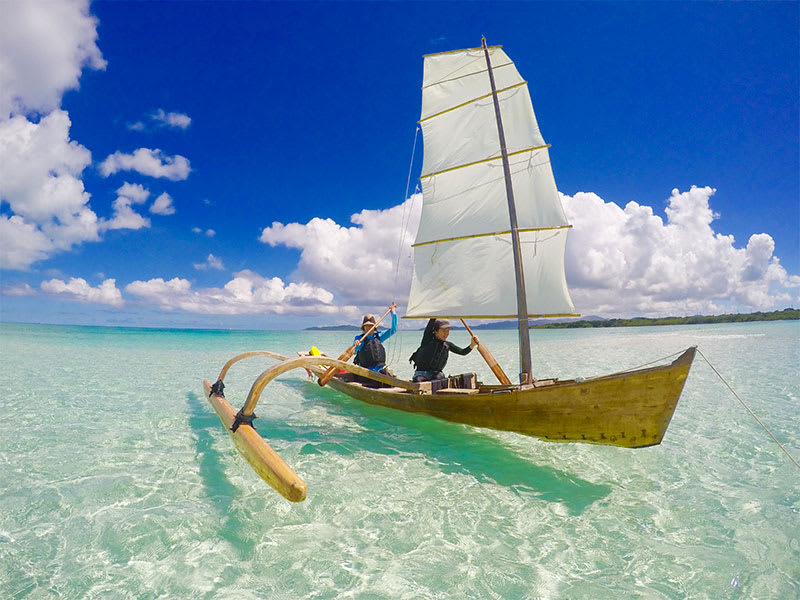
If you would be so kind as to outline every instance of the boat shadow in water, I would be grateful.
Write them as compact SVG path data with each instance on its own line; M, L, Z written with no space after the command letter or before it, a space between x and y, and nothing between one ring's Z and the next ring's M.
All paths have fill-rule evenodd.
M481 482L500 484L512 490L521 497L534 497L544 501L561 503L571 515L579 515L589 506L609 495L613 487L587 481L555 468L536 465L496 439L478 429L429 417L367 404L349 398L333 390L321 389L314 384L289 380L281 383L298 390L305 399L304 406L310 407L323 400L328 414L357 422L360 428L292 426L268 419L259 420L259 432L268 440L307 441L301 452L305 454L334 452L348 456L362 450L379 454L411 454L423 456L428 462L446 474L466 474ZM314 385L316 393L308 396L308 385Z
M222 453L217 449L214 442L220 429L220 422L215 412L207 410L206 402L197 394L189 391L186 395L187 405L188 423L193 435L199 466L199 473L208 497L214 508L220 515L220 536L227 541L244 558L251 557L255 547L255 541L248 538L247 531L251 526L240 518L232 503L240 492L237 487L230 482L223 467ZM235 451L231 445L226 448L225 453L229 450Z

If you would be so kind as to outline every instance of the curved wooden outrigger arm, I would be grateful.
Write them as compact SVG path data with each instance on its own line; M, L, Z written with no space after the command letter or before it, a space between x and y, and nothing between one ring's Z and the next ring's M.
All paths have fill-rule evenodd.
M251 416L265 386L275 378L283 373L296 368L305 368L311 370L321 367L331 367L342 370L392 386L408 390L415 390L415 385L411 382L393 377L333 358L318 356L308 356L285 360L264 371L254 382L249 393L245 404L241 411L244 416Z
M223 367L216 381L222 381L230 368L236 363L246 358L257 356L266 356L280 361L284 361L288 358L286 356L268 351L250 351L238 355L230 359Z
M236 356L225 364L215 385L205 379L204 385L206 397L212 405L238 450L260 477L291 502L300 502L306 498L306 484L260 435L252 425L253 411L265 386L277 376L294 368L305 368L320 375L328 368L344 370L395 387L414 390L414 384L335 359L321 356L307 356L289 359L285 356L267 351L251 351ZM228 371L235 363L252 356L267 356L282 361L263 372L253 384L244 407L237 413L224 397L222 382ZM241 415L247 419L242 422Z

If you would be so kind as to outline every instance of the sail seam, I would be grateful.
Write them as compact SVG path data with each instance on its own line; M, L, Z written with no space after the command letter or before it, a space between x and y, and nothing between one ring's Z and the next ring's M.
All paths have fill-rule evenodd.
M490 93L471 99L465 102L419 120L418 123L421 124L424 122L447 113L463 107L483 99L492 97L493 93ZM512 89L527 85L528 81L523 81L521 82L497 91L498 95Z
M420 180L438 175L455 170L472 166L483 163L502 159L502 155L476 161L452 167L439 171L420 176ZM507 156L509 157L537 150L544 149L551 147L551 144L545 144L545 145L528 148L510 153Z
M458 80L464 78L482 74L487 72L487 68L482 70L455 77L451 77L446 79L442 79L432 83L422 86L421 90L425 90L431 87L445 83ZM514 66L514 62L510 62L495 66L492 68L496 70L500 68L510 66ZM431 118L430 116L425 118Z
M504 231L467 235L428 241L412 244L412 247L416 247L445 242L457 241L459 240L493 236L506 235L510 234L512 230L504 230ZM521 228L516 231L521 233L528 232L567 229L572 228L572 225L564 225L560 226L555 226L536 228Z

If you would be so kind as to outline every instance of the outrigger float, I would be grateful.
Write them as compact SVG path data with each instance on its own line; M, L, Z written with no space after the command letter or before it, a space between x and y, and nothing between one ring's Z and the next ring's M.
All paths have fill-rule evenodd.
M566 380L533 378L528 318L577 316L567 287L564 262L568 224L554 180L548 150L535 117L526 81L500 46L488 47L483 39L481 47L424 56L421 121L425 150L420 181L424 201L414 248L414 269L405 318L466 319L516 319L519 333L519 384L513 384L483 345L476 346L500 383L492 386L473 378L451 378L443 388L440 382L413 383L349 364L355 344L337 359L320 356L287 357L267 351L250 352L234 357L225 365L215 383L205 380L205 393L237 447L260 476L292 502L304 500L307 486L252 427L256 405L266 385L280 374L301 367L342 393L367 403L430 416L457 423L532 436L551 441L580 442L638 448L660 444L674 412L695 355L696 347L686 349L669 364L620 372L600 377ZM241 410L236 413L223 395L225 375L237 361L261 355L280 361L257 377Z

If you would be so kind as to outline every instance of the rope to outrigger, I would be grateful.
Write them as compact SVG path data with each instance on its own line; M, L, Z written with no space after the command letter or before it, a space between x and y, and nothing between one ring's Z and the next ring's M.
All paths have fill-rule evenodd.
M795 465L800 469L800 464L777 439L771 432L742 399L725 379L698 348L697 352L698 352L713 371L728 388L734 396L764 430Z

